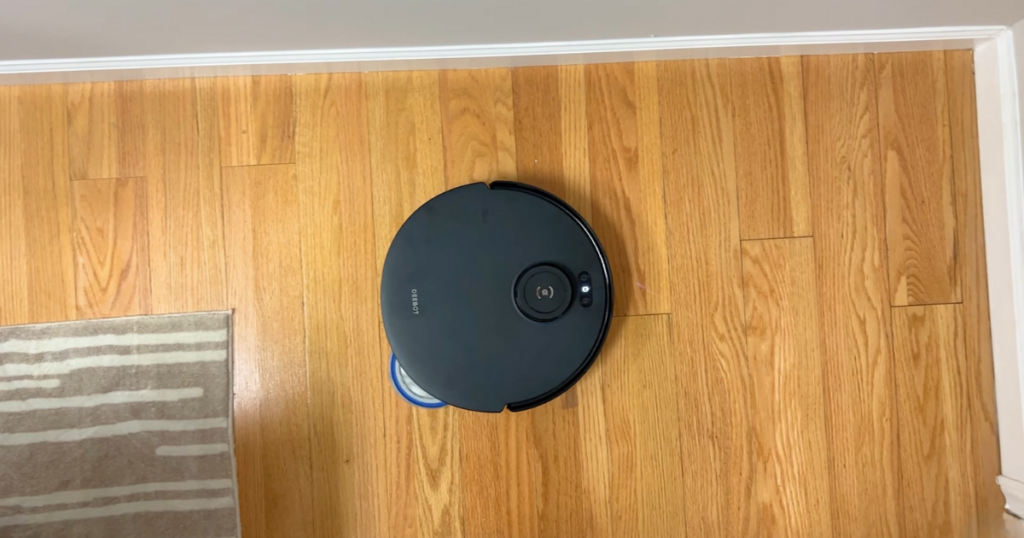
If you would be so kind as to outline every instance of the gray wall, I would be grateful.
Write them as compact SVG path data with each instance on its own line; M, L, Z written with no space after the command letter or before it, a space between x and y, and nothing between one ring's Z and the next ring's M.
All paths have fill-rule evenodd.
M1010 25L1024 17L1024 0L743 0L320 0L0 0L0 60L312 49L481 44L675 36L980 25Z

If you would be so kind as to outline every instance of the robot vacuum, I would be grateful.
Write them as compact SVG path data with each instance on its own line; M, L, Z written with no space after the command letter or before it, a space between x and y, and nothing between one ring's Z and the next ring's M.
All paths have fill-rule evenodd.
M613 311L612 277L607 257L592 228L570 205L542 189L515 182L497 181L467 185L445 192L419 207L400 228L390 247L384 264L381 286L381 309L387 337L392 349L391 379L396 389L407 401L425 407L453 406L480 412L522 411L544 404L562 394L584 375L597 356L608 333Z

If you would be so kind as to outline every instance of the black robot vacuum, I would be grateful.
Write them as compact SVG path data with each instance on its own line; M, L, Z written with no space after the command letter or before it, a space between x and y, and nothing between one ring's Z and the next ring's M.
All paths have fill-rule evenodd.
M400 228L388 251L382 274L381 303L384 326L392 351L391 379L401 395L411 402L428 408L448 404L471 411L491 412L528 410L554 399L580 379L595 360L608 333L612 315L612 280L608 259L596 235L582 216L564 201L541 189L517 182L497 181L463 186L438 195L415 211Z

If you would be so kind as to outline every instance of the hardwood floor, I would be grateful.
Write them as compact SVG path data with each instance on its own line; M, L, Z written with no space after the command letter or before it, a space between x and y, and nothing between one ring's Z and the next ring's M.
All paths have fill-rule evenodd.
M970 51L718 60L461 71L333 74L0 87L0 325L233 307L235 314L235 430L243 533L248 537L835 537L1002 537L1002 496L994 480L999 471L971 52ZM603 354L578 385L557 400L526 413L493 415L412 408L394 394L385 376L389 350L378 315L379 272L392 236L415 207L448 188L490 179L519 179L559 194L590 220L610 253L616 285L616 318Z
M804 62L806 111L809 149L818 304L829 457L833 529L839 536L900 536L898 516L903 497L912 493L899 490L899 476L895 369L892 351L889 298L886 275L885 203L877 125L874 57L867 56L807 57Z

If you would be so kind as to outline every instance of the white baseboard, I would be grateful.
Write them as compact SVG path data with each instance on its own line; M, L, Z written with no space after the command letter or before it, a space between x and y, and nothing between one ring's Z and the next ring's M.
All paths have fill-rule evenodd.
M1024 144L1022 140L1018 92L1017 66L1020 62L1015 56L1012 31L1008 30L975 49L975 68L977 93L983 205L997 412L1001 454L1001 484L1008 503L1015 503L1014 513L1024 516L1024 377L1024 236Z
M1001 475L997 480L1006 499L1006 510L1019 518L1024 518L1024 482L1018 481Z
M45 60L0 61L0 84L4 85L242 75L503 67L727 57L768 56L955 49L969 49L993 38L1006 29L998 26L981 26L835 32L784 33L683 37L656 37L632 39L542 43L396 48L317 50L242 53L169 55Z

